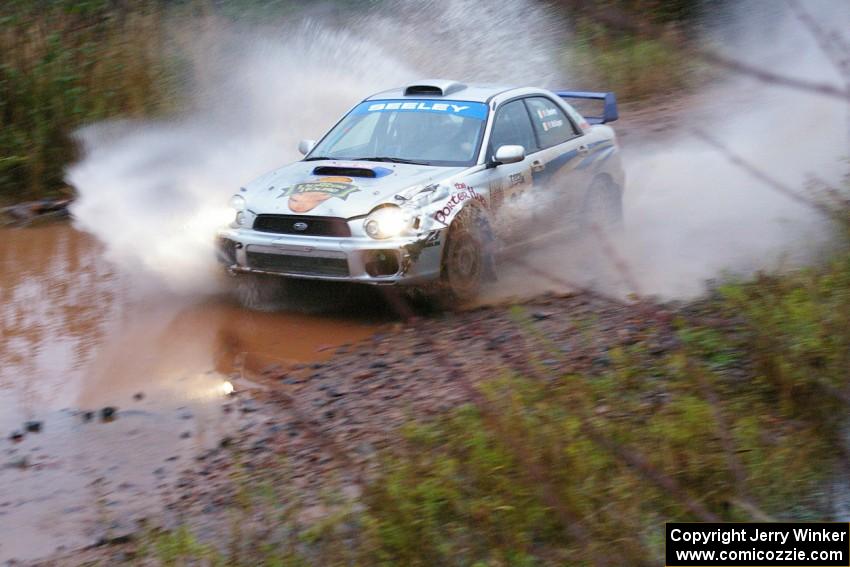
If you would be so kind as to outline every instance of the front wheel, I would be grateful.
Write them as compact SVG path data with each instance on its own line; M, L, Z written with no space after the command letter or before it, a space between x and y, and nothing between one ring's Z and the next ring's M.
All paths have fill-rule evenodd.
M488 270L488 263L491 257L487 254L488 244L488 234L486 222L477 210L471 210L467 213L463 213L455 219L449 230L442 261L442 280L443 286L452 300L461 303L474 299L479 293L483 279Z

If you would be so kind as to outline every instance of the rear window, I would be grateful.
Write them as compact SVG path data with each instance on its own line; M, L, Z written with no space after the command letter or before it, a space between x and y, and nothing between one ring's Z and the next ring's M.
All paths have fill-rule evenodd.
M532 119L532 123L541 147L546 148L565 142L579 135L579 133L561 109L551 100L545 97L531 97L526 100Z

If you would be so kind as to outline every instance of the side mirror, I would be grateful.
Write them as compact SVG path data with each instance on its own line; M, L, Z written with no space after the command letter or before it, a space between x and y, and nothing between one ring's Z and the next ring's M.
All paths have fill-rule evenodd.
M303 155L307 155L313 148L316 144L316 140L304 139L299 142L298 147L298 151Z
M494 159L497 164L507 164L519 162L525 159L526 156L524 147L520 145L502 145L497 150L495 154Z

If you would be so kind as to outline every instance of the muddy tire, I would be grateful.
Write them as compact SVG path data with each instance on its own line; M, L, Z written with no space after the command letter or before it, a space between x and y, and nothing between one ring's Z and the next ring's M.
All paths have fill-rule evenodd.
M235 276L233 291L236 299L244 308L259 311L273 310L283 295L284 282L282 278L274 276L258 274L239 274Z
M623 226L622 198L620 189L608 177L599 176L592 183L585 197L581 219L581 231L583 235L589 235L598 228L608 233L616 233L621 231Z
M451 224L442 257L441 272L441 294L445 303L465 303L475 298L478 294L485 277L493 273L491 246L491 237L488 223L482 212L474 208L465 210Z

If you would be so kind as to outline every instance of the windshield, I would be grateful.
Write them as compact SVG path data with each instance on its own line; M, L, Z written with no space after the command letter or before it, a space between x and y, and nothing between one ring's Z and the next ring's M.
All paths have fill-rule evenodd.
M488 110L486 103L445 100L405 100L366 101L356 107L328 133L306 158L310 160L323 159L369 160L444 166L458 166L473 165L476 161Z

